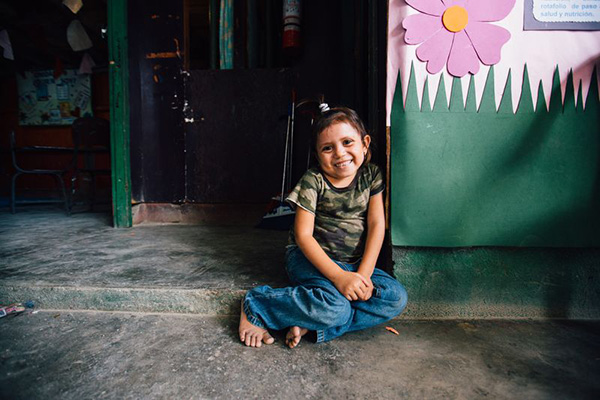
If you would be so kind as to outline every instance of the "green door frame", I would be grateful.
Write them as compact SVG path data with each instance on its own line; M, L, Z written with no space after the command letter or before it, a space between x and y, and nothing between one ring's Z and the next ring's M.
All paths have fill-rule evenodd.
M132 227L132 210L130 160L129 100L129 80L127 22L127 0L108 0L108 7L109 71L110 101L111 158L113 227L118 228Z

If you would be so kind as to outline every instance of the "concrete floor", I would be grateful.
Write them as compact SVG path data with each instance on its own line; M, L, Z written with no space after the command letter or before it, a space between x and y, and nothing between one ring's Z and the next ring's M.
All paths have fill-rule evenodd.
M161 398L396 398L593 399L600 397L600 321L504 321L410 320L410 312L386 325L394 326L401 334L394 335L381 326L320 345L304 342L295 351L284 348L281 332L275 345L260 349L245 348L236 338L239 298L247 288L260 284L284 286L283 257L287 233L261 230L250 227L140 226L122 231L110 228L108 215L85 213L67 217L59 209L24 209L13 216L0 210L0 304L33 299L39 312L0 319L0 398L14 399Z
M600 394L600 324L596 322L466 321L409 321L395 320L389 323L399 331L398 337L381 327L349 334L334 341L317 345L304 340L295 350L284 348L281 333L274 345L257 349L244 347L236 338L237 319L186 315L75 312L54 311L20 316L0 321L0 398L15 399L252 399L484 399L598 399Z
M97 287L217 289L250 288L258 284L285 285L287 280L283 266L287 232L258 229L246 226L141 225L130 229L115 229L111 227L109 214L81 213L67 217L62 210L55 208L42 209L36 208L20 211L13 215L0 211L0 277L4 284L22 284L40 286Z

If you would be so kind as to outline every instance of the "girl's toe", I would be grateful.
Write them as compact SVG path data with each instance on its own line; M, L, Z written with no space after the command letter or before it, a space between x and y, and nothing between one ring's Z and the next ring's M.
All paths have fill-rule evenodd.
M270 344L274 343L274 339L269 333L265 333L263 336L263 340L265 344Z

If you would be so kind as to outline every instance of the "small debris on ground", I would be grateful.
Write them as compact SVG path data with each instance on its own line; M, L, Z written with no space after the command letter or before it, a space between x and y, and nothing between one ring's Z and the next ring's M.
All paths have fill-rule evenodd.
M28 309L34 309L34 301L27 301L23 303L15 303L4 306L0 306L0 318L9 315L16 315L20 314L24 312Z
M0 307L0 317L3 317L12 314L18 314L24 311L25 311L25 307L20 303L14 303L16 304L12 304L5 306Z
M385 329L395 334L395 335L399 335L399 332L395 329L392 327L386 326Z
M463 329L466 333L474 332L478 330L477 329L476 326L470 323L466 322L461 322L463 323L459 323L458 326Z

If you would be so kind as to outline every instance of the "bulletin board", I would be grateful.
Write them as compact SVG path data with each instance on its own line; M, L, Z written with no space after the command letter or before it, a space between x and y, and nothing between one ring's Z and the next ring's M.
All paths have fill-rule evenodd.
M78 117L92 116L91 91L91 82L89 74L79 74L76 69L63 70L62 76L55 78L52 70L36 71L31 71L21 74L17 74L17 78L19 97L19 123L23 126L48 125L69 125Z
M600 0L525 0L524 19L524 30L600 30Z
M574 247L600 247L600 100L598 79L600 70L600 32L592 29L574 31L563 24L594 24L597 17L592 6L600 1L480 0L473 2L455 2L419 0L389 0L387 110L391 135L390 186L390 221L392 244L398 246L462 247L471 246ZM553 30L528 30L523 17L532 14L533 3L538 4L538 18L554 18L546 22ZM585 13L553 14L560 9L576 10L585 3ZM567 21L579 15L589 18L587 22Z

